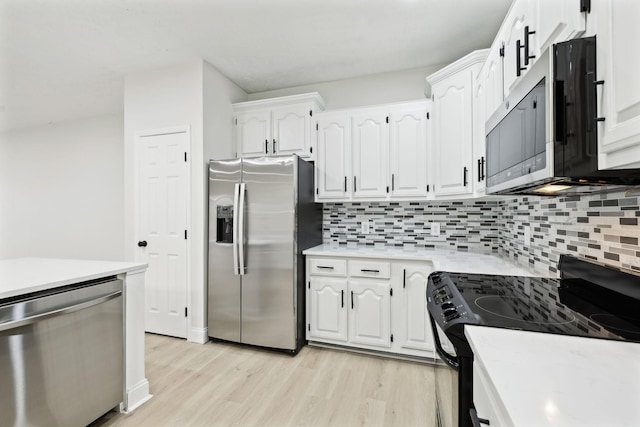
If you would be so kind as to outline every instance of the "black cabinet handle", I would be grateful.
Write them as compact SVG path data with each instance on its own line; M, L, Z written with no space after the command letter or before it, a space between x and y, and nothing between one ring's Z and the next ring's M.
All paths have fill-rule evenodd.
M144 241L140 241L137 243L138 247L146 247L148 244L146 240L142 240Z
M392 185L391 187L393 192L395 189L395 177L393 173L392 175Z
M403 288L406 288L406 269L403 269Z
M463 167L463 185L466 187L468 183L467 180L467 175L468 169L465 165L465 167Z
M332 270L335 268L332 266L317 266L317 268L322 269L328 269Z
M518 77L521 76L521 72L527 69L525 68L527 67L522 67L521 64L521 51L523 47L520 40L516 40L516 74Z
M341 307L344 308L344 290L341 290Z
M481 165L482 179L483 181L486 177L485 172L485 158L483 155L481 158Z
M601 122L605 121L605 117L597 117L597 87L600 85L604 85L604 80L595 80L595 73L591 72L586 75L592 75L592 79L593 88L592 95L591 99L586 100L588 105L587 108L592 109L593 113L591 115L595 122ZM592 131L592 121L589 116L587 119L588 131Z
M430 186L428 183L426 187L427 192L430 192Z
M529 36L536 33L535 31L529 31L529 26L525 26L524 31L524 65L527 66L529 65L529 60L531 59L535 59L535 55L529 55L529 47L530 45L529 40Z
M277 140L273 139L272 152L274 155L276 151L276 141Z
M356 176L354 176L353 179L353 192L355 193L357 191L356 180Z
M480 182L481 182L481 161L479 158L477 161L477 168L478 172L477 181Z
M475 408L471 408L469 412L471 420L473 427L481 427L480 424L490 425L490 421L486 419L480 418L478 417L477 412Z
M265 139L265 154L268 154L268 140Z
M354 306L354 294L352 290L351 292L351 307L353 310Z
M372 269L361 269L361 273L362 272L379 273L379 270L375 269L376 270Z

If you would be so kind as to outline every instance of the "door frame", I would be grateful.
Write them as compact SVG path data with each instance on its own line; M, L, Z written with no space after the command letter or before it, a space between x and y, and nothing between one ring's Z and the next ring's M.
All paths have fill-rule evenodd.
M187 329L185 333L186 340L189 341L191 326L192 305L190 295L192 295L192 282L191 278L192 274L191 243L194 239L191 233L191 217L192 213L191 202L192 183L191 174L191 157L192 149L191 129L190 125L183 125L170 127L152 129L136 132L134 135L134 173L133 177L134 217L134 235L137 240L140 236L140 213L139 198L141 194L139 174L140 170L139 162L140 160L140 140L145 137L183 133L186 135L187 141L185 148L187 154L186 169L186 228L189 236L186 246L186 293L187 317L186 321ZM135 248L135 260L139 261L139 251Z

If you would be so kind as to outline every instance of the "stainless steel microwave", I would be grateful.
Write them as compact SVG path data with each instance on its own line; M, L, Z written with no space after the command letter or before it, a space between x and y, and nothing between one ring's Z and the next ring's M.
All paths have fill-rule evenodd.
M557 44L543 54L518 84L496 113L486 122L487 192L491 194L517 194L554 195L572 193L587 193L616 190L627 186L640 184L640 170L632 169L598 170L598 122L605 119L596 117L597 87L605 82L597 80L596 71L596 36L571 40Z

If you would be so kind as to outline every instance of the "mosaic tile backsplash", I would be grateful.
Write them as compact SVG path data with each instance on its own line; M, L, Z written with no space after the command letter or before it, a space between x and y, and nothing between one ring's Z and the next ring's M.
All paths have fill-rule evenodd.
M325 243L336 242L342 245L397 246L433 247L476 252L497 252L499 248L498 201L457 201L444 203L422 202L401 202L325 203L323 209L323 239ZM431 236L432 223L440 224L440 232L438 236ZM369 234L362 233L362 222L369 222Z
M584 196L538 197L516 197L494 201L412 202L326 203L323 208L323 239L325 243L336 242L343 245L407 246L445 248L464 251L497 253L539 270L555 271L560 254L571 254L618 268L640 271L640 211L638 202L640 194L619 192ZM431 236L432 223L439 223L440 236ZM362 233L362 222L370 223L369 235Z

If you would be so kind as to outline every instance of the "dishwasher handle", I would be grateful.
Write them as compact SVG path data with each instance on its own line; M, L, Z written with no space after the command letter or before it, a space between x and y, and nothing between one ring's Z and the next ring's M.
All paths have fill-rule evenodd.
M93 299L80 303L53 310L16 320L0 324L0 332L35 323L47 319L61 315L74 312L103 303L116 298L122 295L122 291L118 289L118 291Z

